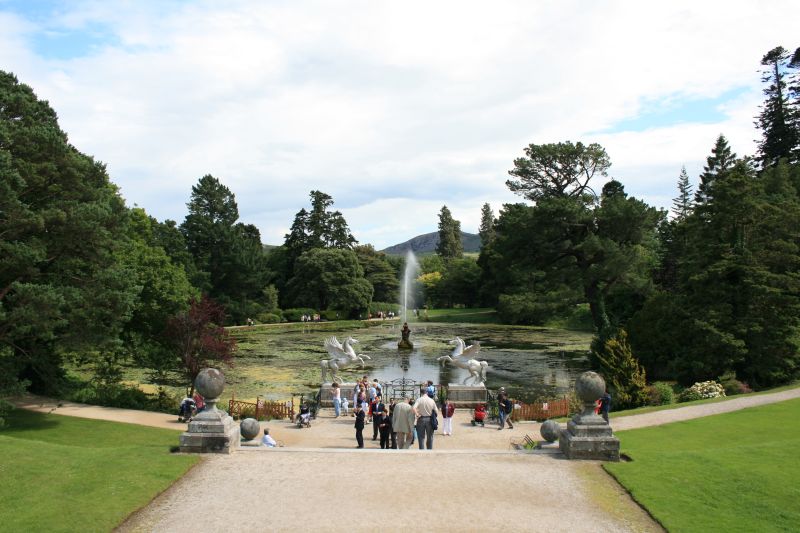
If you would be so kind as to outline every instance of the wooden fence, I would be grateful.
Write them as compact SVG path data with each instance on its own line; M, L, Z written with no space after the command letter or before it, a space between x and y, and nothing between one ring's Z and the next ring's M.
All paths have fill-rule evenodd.
M520 402L514 402L521 407L513 409L511 417L511 421L543 421L552 418L563 417L569 415L569 400L566 398L541 403L527 404Z
M293 421L294 417L294 399L285 402L273 401L269 401L259 398L254 402L246 402L232 398L229 402L229 412L230 416L240 419L247 418L254 418L258 420L282 419L287 418Z

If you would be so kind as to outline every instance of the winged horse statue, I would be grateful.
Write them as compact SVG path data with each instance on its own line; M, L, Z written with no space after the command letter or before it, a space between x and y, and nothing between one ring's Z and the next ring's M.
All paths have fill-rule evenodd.
M324 345L331 357L328 359L320 361L323 382L327 381L327 372L331 372L332 381L341 382L337 374L338 370L346 368L355 365L357 361L361 361L361 366L364 367L364 358L371 359L368 355L356 353L352 345L359 342L355 339L348 336L342 344L335 336L325 339Z
M447 360L455 366L469 371L470 375L463 382L464 386L469 379L473 379L475 384L480 384L485 383L488 366L488 362L477 360L471 357L476 356L480 349L480 342L476 340L474 345L467 346L460 337L456 337L448 343L456 346L450 354L437 358L444 365Z

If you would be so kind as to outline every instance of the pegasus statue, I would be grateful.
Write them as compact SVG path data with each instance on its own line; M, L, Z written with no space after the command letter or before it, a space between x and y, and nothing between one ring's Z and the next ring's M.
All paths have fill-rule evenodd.
M341 383L343 381L337 376L338 370L355 365L358 360L364 368L364 358L371 359L368 355L362 354L356 354L353 344L359 343L356 339L348 336L342 344L335 336L325 339L324 346L330 355L330 359L320 361L323 383L327 381L327 373L330 372L331 376L331 380Z
M463 382L465 386L468 380L473 379L473 384L480 384L485 383L488 366L488 362L478 360L473 358L480 350L480 342L475 340L475 344L469 346L458 336L448 343L455 346L449 356L447 355L438 358L437 360L443 364L448 361L455 366L461 368L468 370L470 374Z

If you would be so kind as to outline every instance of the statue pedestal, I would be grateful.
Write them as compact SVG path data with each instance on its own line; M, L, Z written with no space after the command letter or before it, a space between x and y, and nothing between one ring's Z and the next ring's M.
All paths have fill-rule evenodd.
M331 381L321 384L320 391L320 408L333 408L333 389ZM353 410L353 390L356 384L351 382L352 383L344 383L340 384L340 397L342 400L347 397L349 405L349 409Z
M567 429L561 431L559 439L559 448L567 459L582 459L612 461L619 461L619 454L620 444L618 439L613 436L611 427L603 418L594 414L589 415L576 415L567 425Z
M413 344L411 341L403 339L398 342L398 349L401 350L413 350Z
M229 454L238 449L240 442L240 428L226 412L215 409L202 412L189 423L188 430L180 435L180 451L186 453L225 453Z
M476 385L464 385L450 383L447 388L447 399L455 404L456 407L466 407L473 408L478 404L487 402L487 391L484 384Z

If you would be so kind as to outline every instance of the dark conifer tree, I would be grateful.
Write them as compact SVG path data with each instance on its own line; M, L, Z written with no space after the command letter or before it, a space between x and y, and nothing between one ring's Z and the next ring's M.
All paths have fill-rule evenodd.
M763 137L759 145L758 157L763 167L777 164L782 157L791 162L797 161L800 154L800 117L796 98L792 102L787 85L787 69L791 68L794 63L789 61L790 57L789 52L779 45L767 53L762 59L761 63L766 69L762 71L762 81L769 85L763 90L767 98L763 105L756 124L763 133Z
M461 258L463 255L463 246L461 240L460 222L454 220L447 206L443 206L439 215L439 240L436 250L438 255L447 261L453 259Z

